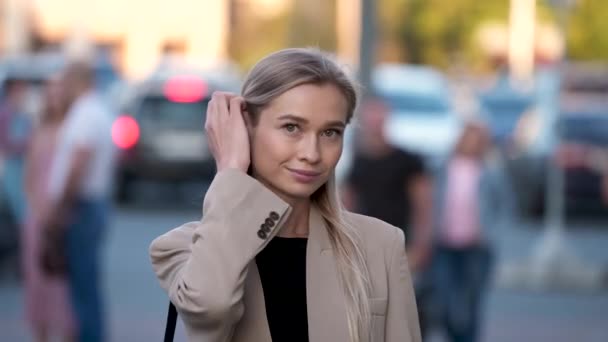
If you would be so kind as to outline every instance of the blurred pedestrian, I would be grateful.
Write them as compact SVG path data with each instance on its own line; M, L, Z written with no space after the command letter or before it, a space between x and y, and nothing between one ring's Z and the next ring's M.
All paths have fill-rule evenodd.
M114 168L115 151L111 139L112 115L95 91L93 71L90 65L78 62L69 65L65 71L63 81L65 92L69 107L66 117L60 131L55 156L50 171L49 190L52 206L45 221L49 239L65 242L65 250L58 248L57 252L66 251L66 264L71 299L76 317L78 341L96 342L105 340L104 329L105 325L100 270L100 254L108 222L110 198Z
M506 195L506 177L502 176L501 170L489 164L487 158L490 145L489 135L485 127L477 123L469 123L465 127L452 155L441 170L437 180L435 213L437 228L435 234L435 250L433 254L433 272L438 301L441 309L441 321L449 340L455 342L471 342L478 341L481 321L481 310L482 300L487 288L493 257L490 230L496 222L500 222L500 218L512 212L511 196Z
M152 263L161 284L183 318L190 340L248 342L277 341L359 341L420 342L418 321L402 231L379 220L345 211L339 203L334 173L342 151L344 131L354 112L357 98L355 87L336 63L319 51L304 49L286 49L270 55L256 64L243 84L242 97L235 94L215 93L208 107L205 126L218 171L205 197L202 220L185 224L155 239L150 248Z
M432 179L424 164L423 158L416 153L398 148L388 141L385 134L385 126L390 108L378 97L371 97L361 105L356 149L351 167L343 188L343 200L347 208L356 212L378 218L403 230L406 238L408 262L414 275L417 303L423 338L427 330L430 292L427 273L431 250L432 222Z
M0 104L0 159L3 159L2 173L0 173L0 184L2 192L6 197L8 205L14 220L20 226L24 224L26 203L23 184L25 156L30 140L32 125L31 121L27 114L22 111L26 87L26 83L22 80L10 78L4 83L4 96Z
M52 162L59 130L67 109L63 95L59 78L54 78L46 83L44 101L39 126L34 132L26 158L25 187L28 206L26 222L22 232L22 245L21 243L25 294L25 307L26 317L32 330L36 342L48 341L54 336L61 336L63 341L74 341L75 335L71 304L68 298L68 291L65 276L50 277L41 269L40 255L43 251L44 235L42 220L49 208L48 191L48 171Z

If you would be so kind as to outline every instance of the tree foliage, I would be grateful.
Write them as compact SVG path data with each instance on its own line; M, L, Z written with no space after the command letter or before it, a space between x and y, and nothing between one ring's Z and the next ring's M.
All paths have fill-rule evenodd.
M567 42L568 55L571 59L578 60L591 60L608 62L608 1L602 0L578 0L570 15L568 15L566 19L568 30L568 44Z
M509 9L509 0L495 0L489 1L465 0L383 0L378 4L384 8L381 12L382 33L391 37L401 49L400 56L401 61L413 63L424 63L444 67L453 61L455 57L461 56L470 64L480 58L474 33L481 23L492 20L508 23ZM599 60L608 61L608 21L605 16L608 12L608 0L576 0L571 10L564 15L568 24L567 41L568 55L576 60ZM537 0L537 20L555 22L557 9L551 6L551 0Z

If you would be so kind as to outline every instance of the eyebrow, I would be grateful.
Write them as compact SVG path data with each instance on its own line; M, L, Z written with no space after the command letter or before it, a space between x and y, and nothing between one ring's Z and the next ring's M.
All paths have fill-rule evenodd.
M302 117L291 114L284 114L277 118L280 120L292 120L302 124L308 124L309 122L308 120ZM344 122L340 121L330 121L325 124L325 126L330 127L338 127L343 128L347 125Z

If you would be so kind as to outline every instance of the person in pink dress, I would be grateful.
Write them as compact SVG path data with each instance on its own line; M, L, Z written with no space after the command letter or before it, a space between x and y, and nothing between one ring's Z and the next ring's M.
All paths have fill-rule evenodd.
M54 154L55 142L67 109L61 91L62 87L59 79L51 78L45 88L44 101L40 123L34 134L32 142L28 151L26 162L25 185L28 208L26 221L22 231L22 256L24 273L25 307L26 319L30 326L35 341L43 342L48 341L55 337L60 337L65 341L73 341L75 336L74 319L68 293L66 280L63 276L57 275L50 276L44 272L41 266L41 254L44 247L44 228L41 222L48 208L47 185L50 165Z
M475 342L482 340L483 301L489 287L494 263L496 235L495 230L509 226L514 213L514 198L503 164L491 158L492 143L490 133L483 122L470 122L465 125L454 150L442 167L436 178L435 209L436 213L435 246L433 256L433 268L436 302L439 307L439 321L449 342Z

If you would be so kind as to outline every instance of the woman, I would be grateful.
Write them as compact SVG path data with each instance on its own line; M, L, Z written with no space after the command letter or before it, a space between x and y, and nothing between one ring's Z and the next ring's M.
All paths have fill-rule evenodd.
M506 181L499 170L491 167L486 158L490 143L486 129L480 123L470 123L465 126L454 152L437 178L438 190L436 207L439 211L435 216L439 224L436 234L436 246L433 261L434 284L437 289L437 295L442 314L441 321L451 342L473 342L478 340L480 323L481 304L488 281L492 262L491 239L490 227L495 229L501 218L507 217L511 209L511 198L506 191Z
M335 168L342 151L344 131L354 112L357 98L354 86L333 61L318 51L302 49L287 49L268 55L253 68L242 86L242 97L224 93L215 93L209 105L205 127L218 172L205 197L202 221L184 224L153 241L150 250L153 265L161 284L180 313L191 341L356 341L420 341L417 313L405 251L404 235L399 229L378 220L347 212L340 207L334 177Z
M31 326L36 341L48 341L53 333L62 336L64 341L72 341L74 337L74 327L71 306L68 300L67 284L65 279L57 276L49 277L41 268L40 256L43 251L44 239L43 225L41 221L48 209L49 202L46 193L48 177L48 171L52 158L58 132L66 112L66 106L62 99L60 79L52 79L47 83L40 126L35 132L26 160L26 194L28 205L28 215L23 232L23 261L25 280L25 295L27 319Z

